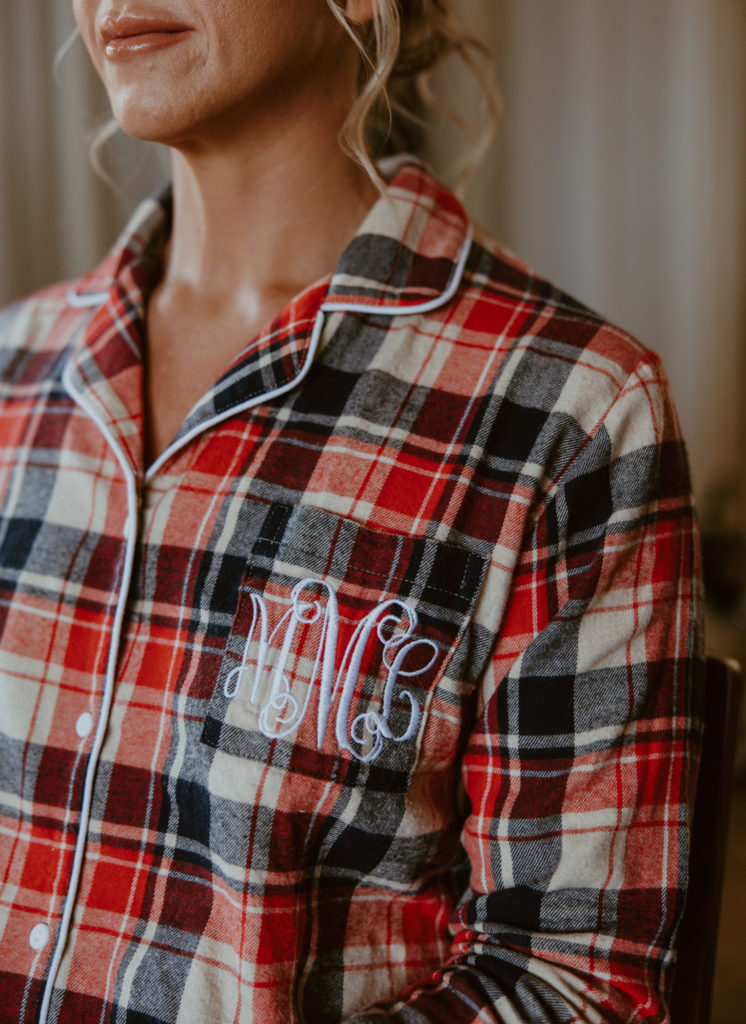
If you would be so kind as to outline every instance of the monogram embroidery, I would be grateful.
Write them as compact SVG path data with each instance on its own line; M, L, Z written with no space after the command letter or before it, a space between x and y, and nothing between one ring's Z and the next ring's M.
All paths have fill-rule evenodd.
M432 640L414 635L418 624L417 612L407 603L395 598L380 602L358 622L340 660L338 656L339 606L334 588L324 580L308 578L297 583L291 593L290 606L271 631L267 606L263 594L249 592L252 613L241 663L226 675L223 686L224 697L232 701L244 685L250 685L248 702L259 710L258 723L260 731L270 739L285 737L298 728L309 712L312 695L317 694L316 743L321 749L336 700L335 733L338 745L363 762L376 761L386 742L403 743L416 735L423 708L410 690L400 686L400 680L421 676L431 668L438 657L438 645ZM371 644L380 644L382 662L386 677L376 702L350 720L361 667ZM300 629L316 626L317 644L313 666L304 699L300 700L293 692L287 669ZM407 707L409 723L397 735L390 726L394 701ZM282 639L274 666L268 666L268 654ZM251 644L257 645L253 666L249 663Z

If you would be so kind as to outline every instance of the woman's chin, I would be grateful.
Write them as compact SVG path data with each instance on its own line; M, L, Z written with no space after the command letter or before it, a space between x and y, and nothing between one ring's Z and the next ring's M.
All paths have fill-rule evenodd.
M122 132L141 141L161 143L167 145L174 144L178 139L188 135L194 120L188 113L170 110L162 104L146 105L139 103L113 104L114 117Z

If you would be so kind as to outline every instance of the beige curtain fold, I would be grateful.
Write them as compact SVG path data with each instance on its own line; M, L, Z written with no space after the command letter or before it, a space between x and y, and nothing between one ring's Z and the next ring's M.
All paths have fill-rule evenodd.
M74 29L70 0L2 0L0 7L0 304L52 281L77 275L91 267L111 245L139 194L153 186L158 176L157 161L149 157L147 147L130 145L113 149L112 159L117 185L114 189L95 173L88 154L90 134L108 118L108 103L79 38L70 47L55 70L55 58Z

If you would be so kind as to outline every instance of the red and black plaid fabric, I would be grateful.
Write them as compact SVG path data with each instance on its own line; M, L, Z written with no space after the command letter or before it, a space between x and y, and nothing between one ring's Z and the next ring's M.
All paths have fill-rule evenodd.
M0 1021L128 1024L538 1021L663 1021L687 871L688 813L696 769L697 722L693 683L700 660L698 559L684 454L658 358L471 231L461 206L417 165L403 164L329 278L308 289L244 350L192 411L170 449L151 467L143 465L142 324L168 216L162 204L150 200L103 266L69 290L56 286L8 310L0 320Z

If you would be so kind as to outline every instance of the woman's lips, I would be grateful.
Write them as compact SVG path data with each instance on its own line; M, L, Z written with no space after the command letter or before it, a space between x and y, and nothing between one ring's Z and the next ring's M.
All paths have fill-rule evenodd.
M135 55L151 52L174 45L188 37L191 31L189 27L179 23L157 18L133 17L106 20L101 24L99 30L104 43L104 52L108 59L124 58Z

